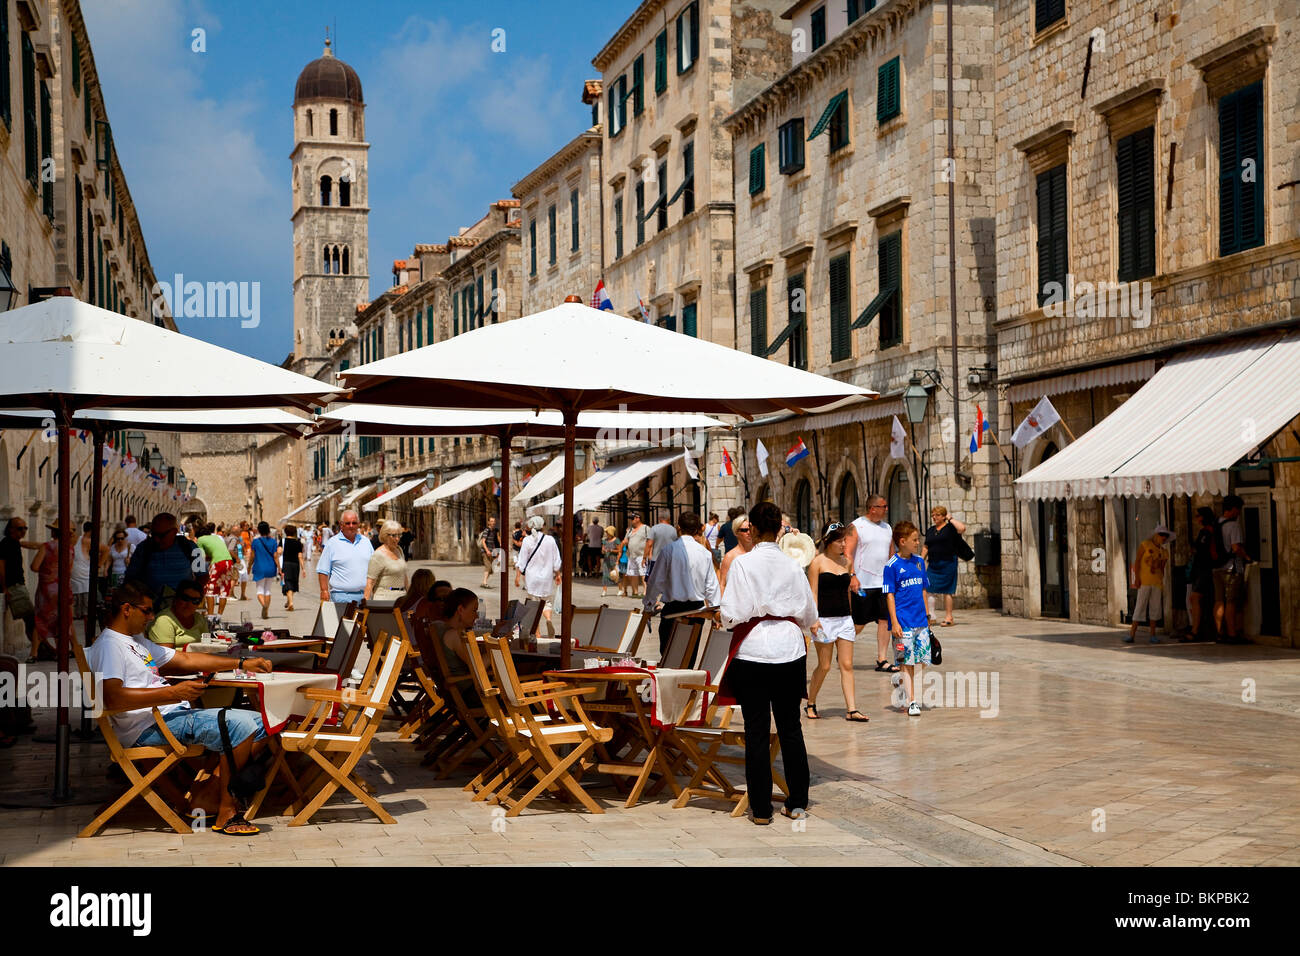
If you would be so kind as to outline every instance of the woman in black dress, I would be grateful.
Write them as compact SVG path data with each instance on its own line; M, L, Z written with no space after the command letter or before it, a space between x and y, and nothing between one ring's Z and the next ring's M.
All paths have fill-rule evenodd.
M294 611L293 596L299 589L299 581L303 546L298 537L296 527L290 524L285 526L282 548L281 570L282 574L282 592L286 597L285 610Z
M961 537L966 531L966 524L949 516L946 507L936 506L931 510L932 524L925 533L922 557L927 563L926 569L929 581L928 593L936 597L936 613L939 595L943 596L945 617L940 625L945 627L953 625L953 603L957 583L958 553L963 547Z

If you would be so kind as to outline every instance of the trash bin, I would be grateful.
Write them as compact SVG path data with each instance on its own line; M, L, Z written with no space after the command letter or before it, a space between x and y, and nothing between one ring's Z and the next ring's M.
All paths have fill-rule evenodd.
M983 530L976 533L974 537L974 563L979 566L1000 565L1000 535L990 530Z

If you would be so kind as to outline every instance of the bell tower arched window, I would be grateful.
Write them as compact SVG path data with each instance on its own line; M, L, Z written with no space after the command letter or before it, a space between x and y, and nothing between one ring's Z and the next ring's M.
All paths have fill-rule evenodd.
M330 176L326 175L320 178L321 206L330 206L331 202L332 180Z
M345 178L341 178L338 185L339 197L339 205L343 207L350 206L350 189L351 183L349 179Z
M331 268L330 248L328 246L323 249L323 272L326 274L330 274Z
M313 114L312 110L308 109L305 114L306 120L306 132L308 136L312 136L314 131L313 128Z
M338 246L334 246L332 252L333 274L341 274L340 255L340 250Z
M329 116L330 136L338 136L338 113L337 109L331 109L329 112Z
M350 274L350 256L348 247L344 246L342 252L342 272L345 276Z

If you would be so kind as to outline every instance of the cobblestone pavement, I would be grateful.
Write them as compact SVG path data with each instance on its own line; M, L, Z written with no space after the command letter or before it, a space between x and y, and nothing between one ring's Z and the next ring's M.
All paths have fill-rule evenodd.
M103 744L73 743L74 804L51 809L0 809L0 863L7 865L224 865L329 864L926 865L1300 865L1300 809L1294 797L1300 778L1300 651L1206 645L1123 645L1120 630L1003 617L995 611L966 610L943 635L945 686L929 691L934 707L911 719L891 704L889 677L872 671L873 653L863 646L855 671L859 707L871 716L869 724L846 723L837 675L833 671L817 701L824 719L804 723L812 767L811 816L802 832L780 818L769 829L731 818L723 805L699 801L677 811L664 796L625 810L611 787L593 790L608 812L596 816L538 800L518 818L494 821L490 807L470 803L458 780L436 781L419 764L419 755L389 730L378 739L363 773L398 823L387 827L346 803L327 809L311 826L289 829L284 818L262 818L264 833L254 839L162 832L147 807L132 808L89 841L75 838L98 804L120 792L106 778ZM25 739L0 755L0 802L50 790L52 747ZM278 608L271 621L301 632L314 617L314 586L291 617ZM478 589L480 569L436 563L437 575ZM579 605L601 604L599 585L580 579L574 588ZM37 714L43 730L54 722L49 711ZM604 600L624 607L636 602L615 595ZM495 608L499 591L478 592ZM255 608L252 598L228 611Z

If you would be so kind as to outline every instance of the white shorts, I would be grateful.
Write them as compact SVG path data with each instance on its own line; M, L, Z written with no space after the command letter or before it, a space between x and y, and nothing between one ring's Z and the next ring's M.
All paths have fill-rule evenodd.
M1141 586L1138 591L1132 622L1145 623L1164 620L1164 593L1162 587L1152 586Z
M629 556L626 576L631 577L644 577L644 558L640 556Z
M528 597L533 600L543 601L543 611L553 611L554 607L554 595L535 595L530 593Z
M278 579L273 577L259 579L255 582L257 595L272 595L272 586Z
M837 640L855 641L855 627L851 616L819 617L820 630L814 635L814 642L830 644Z

